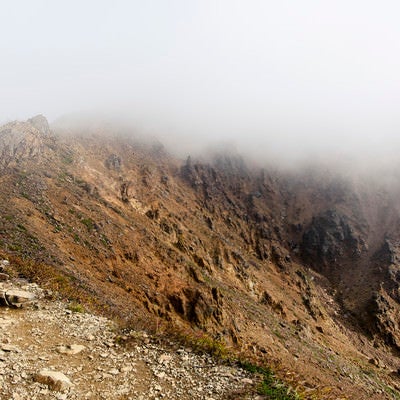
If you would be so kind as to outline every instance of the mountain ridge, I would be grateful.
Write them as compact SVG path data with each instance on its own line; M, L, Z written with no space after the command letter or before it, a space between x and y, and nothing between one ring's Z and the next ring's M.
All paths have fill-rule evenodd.
M250 166L238 155L217 154L207 162L191 158L180 160L169 154L158 141L153 143L123 136L86 135L81 132L64 135L51 131L43 116L22 123L14 122L0 128L1 179L3 201L0 207L0 248L5 255L45 265L89 293L104 310L129 324L143 325L150 329L164 329L202 331L248 357L280 366L282 374L302 391L313 393L320 398L396 398L385 386L399 390L397 372L400 337L397 327L400 308L398 263L399 211L395 198L400 187L395 180L391 188L366 181L355 182L338 175L304 170L285 172ZM371 366L370 359L379 359L383 367Z

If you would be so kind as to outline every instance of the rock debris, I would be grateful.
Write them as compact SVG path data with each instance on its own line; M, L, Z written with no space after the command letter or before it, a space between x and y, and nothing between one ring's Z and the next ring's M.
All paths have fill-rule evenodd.
M177 350L168 349L152 340L144 332L132 332L127 335L135 338L135 344L128 347L120 344L120 339L113 323L105 318L85 313L71 313L66 303L46 299L44 290L34 284L23 282L0 282L0 291L13 293L14 306L25 305L21 308L13 307L0 307L0 398L10 400L30 400L53 399L59 400L98 399L133 399L137 400L186 399L197 399L212 400L232 398L245 398L232 395L252 383L246 371L237 368L218 364L210 355L197 355L189 349L181 348Z

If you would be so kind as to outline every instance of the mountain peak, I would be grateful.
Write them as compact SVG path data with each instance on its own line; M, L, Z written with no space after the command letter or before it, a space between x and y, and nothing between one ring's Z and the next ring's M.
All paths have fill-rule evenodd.
M14 121L0 127L0 164L2 167L6 167L11 164L20 162L22 159L26 159L36 157L41 154L44 148L44 140L52 135L47 119L42 115L38 115L24 122L18 121Z
M51 135L51 131L47 120L43 115L39 114L27 120L28 124L29 123L38 130L38 131L46 136L50 136Z

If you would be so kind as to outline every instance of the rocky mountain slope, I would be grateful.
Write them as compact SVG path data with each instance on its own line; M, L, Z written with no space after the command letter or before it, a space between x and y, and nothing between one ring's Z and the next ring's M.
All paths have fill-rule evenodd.
M122 132L73 132L67 135L51 131L44 117L39 116L25 122L13 122L0 129L0 179L2 191L0 206L0 249L19 269L19 275L27 277L118 320L120 324L159 333L183 335L188 338L206 334L210 341L254 362L272 365L280 376L306 398L390 399L399 397L400 379L398 374L400 335L398 330L399 304L399 229L398 180L394 174L390 183L365 178L356 180L350 176L312 169L288 172L251 167L237 154L215 154L206 161L174 158L158 142L145 142Z
M224 399L255 398L251 393L254 377L242 369L216 363L209 355L197 355L190 349L172 344L167 346L150 337L145 332L131 331L119 336L118 330L110 320L87 313L81 313L71 304L54 300L49 292L21 280L0 283L0 292L14 290L35 297L28 303L14 303L17 307L0 307L0 367L0 398L5 399L19 400L28 399L139 399Z

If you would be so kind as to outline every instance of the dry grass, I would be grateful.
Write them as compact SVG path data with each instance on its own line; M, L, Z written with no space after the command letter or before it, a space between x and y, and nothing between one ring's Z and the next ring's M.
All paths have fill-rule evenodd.
M24 278L31 282L37 283L43 288L47 290L59 299L66 300L74 304L79 304L86 309L103 313L106 309L106 305L101 302L80 282L75 278L66 272L59 269L55 266L27 259L23 259L15 255L5 256L3 253L3 258L7 258L10 262L12 267L7 271L14 277Z

